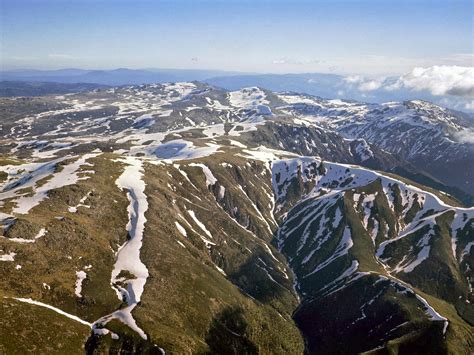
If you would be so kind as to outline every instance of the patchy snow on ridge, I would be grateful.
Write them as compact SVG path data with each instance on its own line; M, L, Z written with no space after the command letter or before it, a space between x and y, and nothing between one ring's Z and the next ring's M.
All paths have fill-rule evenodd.
M41 186L37 188L32 186L34 192L32 196L21 196L15 200L17 206L13 208L13 213L23 214L27 214L29 210L38 205L42 201L47 198L47 195L50 190L57 189L66 186L76 184L78 181L88 179L88 176L79 177L79 168L83 165L88 165L87 160L99 155L95 153L90 153L84 155L72 163L65 165L61 171L54 173L51 179Z
M374 155L369 145L365 139L358 139L357 142L356 148L355 148L357 156L359 157L361 162L363 162L373 157Z
M229 100L232 106L244 109L251 110L256 110L260 114L267 115L271 115L271 110L267 105L270 103L267 99L264 91L257 87L252 87L250 88L244 88L238 91L234 91L229 93Z
M417 293L406 283L400 280L393 277L391 277L391 282L396 285L397 285L403 289L400 293L407 294L407 293L412 294L423 304L425 314L427 314L430 320L435 321L443 321L444 323L443 330L443 334L445 334L449 323L448 319L435 310L428 302L428 301Z
M68 211L71 213L76 213L79 207L89 208L92 206L88 205L84 204L84 203L90 195L91 193L91 191L89 191L85 196L80 199L79 203L75 206L70 206L68 207Z
M203 147L197 147L191 142L180 139L176 139L157 146L147 147L147 146L139 151L147 156L154 156L163 159L167 159L173 161L177 160L194 159L205 157L216 153L220 147L219 145L208 143Z
M249 158L265 162L274 161L280 160L283 157L287 157L298 156L295 154L290 152L279 150L268 148L264 146L260 146L253 149L244 149L242 152L245 154L237 154L240 156L244 157L248 159Z
M35 186L38 181L54 173L57 164L68 157L63 157L46 162L40 163L29 163L18 165L9 165L0 167L2 171L8 174L7 180L3 183L0 183L1 188L0 195L0 201L7 199L14 198L22 195L18 195L19 190L30 188L34 189Z

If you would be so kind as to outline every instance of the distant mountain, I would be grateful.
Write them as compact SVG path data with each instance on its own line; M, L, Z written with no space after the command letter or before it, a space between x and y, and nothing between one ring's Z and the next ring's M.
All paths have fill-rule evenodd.
M228 90L238 90L243 88L255 86L273 91L291 91L313 95L325 98L335 98L372 103L382 103L390 101L423 100L432 102L449 108L467 111L466 106L467 99L450 96L435 96L426 91L414 91L402 88L386 90L386 88L397 81L396 77L383 78L383 85L375 81L375 87L362 89L360 83L350 82L349 78L343 75L315 73L281 74L257 74L209 70L175 69L156 69L152 68L140 69L133 69L121 68L110 70L88 70L71 68L56 70L17 70L0 72L0 81L14 81L72 83L89 83L113 86L192 81L201 81ZM367 78L362 80L371 80Z
M0 97L29 96L41 96L53 94L61 94L78 92L89 91L95 89L108 87L105 85L94 84L86 83L73 83L69 84L50 82L39 82L9 81L0 81Z
M236 90L247 87L256 86L274 91L291 91L301 93L305 93L325 98L336 98L348 100L355 100L364 102L381 103L391 101L401 101L415 99L420 99L438 103L441 97L436 97L426 92L414 92L403 89L388 91L381 88L369 91L362 91L358 89L357 85L352 85L348 83L345 76L333 74L309 73L303 73L301 74L274 74L221 76L205 79L207 83L230 90ZM396 78L386 78L386 82L395 82Z
M121 85L143 84L187 81L202 80L212 77L232 74L231 72L227 72L207 70L190 70L168 69L132 69L121 68L112 70L94 70L72 69L50 70L26 70L4 71L0 73L0 80L7 81L35 81L46 82L69 83L89 83L116 86Z
M425 101L418 100L406 101L402 103L393 102L385 104L365 104L335 100L327 100L296 94L283 96L288 104L284 109L293 116L297 116L311 124L315 124L338 131L345 137L352 138L364 139L380 148L408 161L441 180L462 189L474 196L474 187L471 180L474 175L474 164L468 163L474 155L474 124L463 115Z
M302 93L306 93L329 98L337 96L337 91L345 88L344 76L332 74L306 73L308 74L266 74L246 75L222 76L206 79L205 82L215 86L224 88L228 90L238 90L242 88L255 86L278 92L285 91L292 91Z

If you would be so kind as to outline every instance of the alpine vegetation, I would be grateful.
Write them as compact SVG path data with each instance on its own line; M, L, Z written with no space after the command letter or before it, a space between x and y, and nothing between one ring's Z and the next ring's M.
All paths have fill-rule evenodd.
M78 92L27 98L13 97L1 99L0 135L0 271L0 334L0 353L214 353L229 354L422 353L470 354L473 342L474 222L473 194L474 144L458 138L474 126L460 114L424 101L414 101L368 104L251 87L230 92L198 81L98 88Z

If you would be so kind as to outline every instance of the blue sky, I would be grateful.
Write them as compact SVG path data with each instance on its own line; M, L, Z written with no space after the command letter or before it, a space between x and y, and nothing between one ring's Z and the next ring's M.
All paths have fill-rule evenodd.
M26 68L50 69L75 67L82 68L185 68L230 70L252 72L331 72L345 74L358 73L372 75L402 74L417 66L446 65L472 66L473 36L472 2L462 0L430 1L400 0L264 1L222 1L66 0L1 0L1 62L3 69Z

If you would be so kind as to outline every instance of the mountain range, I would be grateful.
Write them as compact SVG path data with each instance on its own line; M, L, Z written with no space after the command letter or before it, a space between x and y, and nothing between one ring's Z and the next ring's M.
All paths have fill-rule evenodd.
M0 98L0 219L3 231L0 241L0 353L85 353L310 354L472 354L474 343L473 275L474 207L474 125L469 116L420 99L379 103L366 103L256 87L221 89L223 78L205 81L140 84L94 82L114 87L65 88L62 93L39 96L16 95ZM70 70L66 76L90 75Z
M0 71L0 96L7 96L22 95L21 91L17 90L19 85L26 83L28 87L37 87L42 81L44 89L44 94L71 92L71 87L61 86L57 84L72 84L82 83L111 86L148 84L187 81L199 81L228 90L236 90L255 86L274 91L291 91L323 97L374 103L382 103L390 101L403 101L419 99L466 112L468 117L472 119L472 110L468 109L469 97L453 95L435 95L427 90L416 90L396 86L398 76L376 77L349 76L329 73L262 74L256 73L234 72L211 70L175 69L130 69L126 68L97 70L76 69L72 68L55 70L6 70ZM41 95L41 91L32 92L25 88L24 95ZM45 83L55 83L56 85L48 89Z

